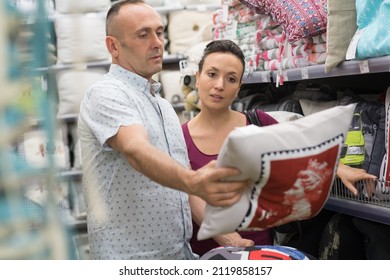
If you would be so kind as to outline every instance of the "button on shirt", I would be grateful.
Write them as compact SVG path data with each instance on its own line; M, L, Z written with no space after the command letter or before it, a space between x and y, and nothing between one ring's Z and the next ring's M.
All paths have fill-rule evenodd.
M106 141L117 133L120 126L128 126L134 124L143 125L147 131L150 143L166 153L187 168L189 164L186 147L179 120L170 103L158 95L161 84L155 82L151 84L145 79L113 63L108 73L88 89L81 104L78 125L78 130L82 153L83 173L83 189L88 211L88 230L91 255L93 259L194 259L198 256L192 253L189 243L192 233L191 215L187 194L161 185L151 180L131 167L124 156L107 145Z

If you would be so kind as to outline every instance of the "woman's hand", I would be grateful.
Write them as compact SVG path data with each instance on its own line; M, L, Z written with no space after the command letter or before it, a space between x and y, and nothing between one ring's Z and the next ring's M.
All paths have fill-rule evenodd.
M225 234L216 236L213 239L221 246L226 246L245 247L254 246L254 241L247 239L242 238L239 233L234 232L234 233Z
M373 180L377 179L377 177L373 175L369 174L363 169L350 167L350 166L340 163L337 170L337 175L341 180L346 187L355 195L358 195L358 191L355 186L355 183L360 180ZM372 194L374 190L371 188L373 188L375 184L371 184L369 183L364 185L367 189L367 194Z

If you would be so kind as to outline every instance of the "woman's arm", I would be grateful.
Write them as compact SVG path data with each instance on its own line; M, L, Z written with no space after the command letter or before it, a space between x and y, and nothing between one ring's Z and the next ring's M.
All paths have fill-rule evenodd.
M340 163L339 164L337 171L337 175L341 180L346 187L355 195L358 195L358 191L355 186L354 186L357 181L361 180L365 180L369 179L373 180L377 179L377 177L373 175L369 174L363 169L350 167L350 166ZM370 193L374 190L368 189L368 193ZM366 187L370 187L369 183L368 185L367 183Z
M251 240L242 238L238 232L232 232L234 233L223 234L212 237L220 246L253 246L254 242ZM193 220L200 226L204 218L204 214L206 205L206 202L200 198L196 196L190 195L189 198Z

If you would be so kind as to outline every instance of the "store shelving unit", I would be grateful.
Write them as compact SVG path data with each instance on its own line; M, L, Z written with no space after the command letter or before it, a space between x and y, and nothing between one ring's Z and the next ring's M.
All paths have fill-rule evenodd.
M363 83L366 88L375 88L377 85L390 87L390 55L386 56L376 57L363 60L357 60L345 61L341 63L331 71L326 74L324 65L315 65L306 67L283 70L284 82L304 82L308 83L326 81L336 84L342 83L347 80L355 85ZM390 225L390 194L388 200L380 200L373 198L369 199L360 194L359 196L355 196L347 190L337 177L327 202L325 208L334 211L347 214ZM277 71L257 71L244 78L244 84L275 83L278 73ZM362 182L358 182L357 185L362 185ZM365 82L370 80L372 84Z
M299 81L316 79L329 78L376 73L390 73L390 55L387 56L371 58L363 60L344 61L331 71L326 74L324 65L316 65L291 69L287 69L283 71L284 80L285 82L292 81ZM250 74L244 78L244 83L250 84L257 83L266 83L276 81L277 75L278 75L277 71L258 71Z

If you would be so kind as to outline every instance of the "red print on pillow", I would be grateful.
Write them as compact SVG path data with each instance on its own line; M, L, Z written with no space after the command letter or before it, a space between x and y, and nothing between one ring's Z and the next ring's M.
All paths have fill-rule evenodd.
M282 159L272 159L274 153L270 153L264 157L262 166L264 177L268 178L261 188L260 194L256 200L254 199L258 204L253 217L248 228L267 228L287 223L291 221L305 219L315 216L321 209L325 203L329 194L330 188L334 179L334 172L339 151L338 144L319 153L301 157L288 158Z

